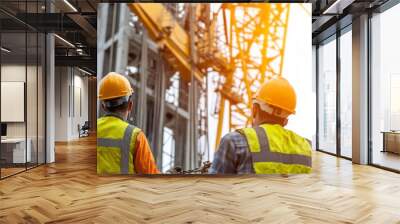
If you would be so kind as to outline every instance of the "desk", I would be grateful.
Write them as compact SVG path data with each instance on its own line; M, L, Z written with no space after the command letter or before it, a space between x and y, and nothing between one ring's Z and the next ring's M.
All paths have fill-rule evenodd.
M383 132L380 133L383 133L383 151L381 152L390 152L398 154L400 154L400 132L396 131L397 132L391 131L387 131Z
M1 139L1 154L2 160L5 160L5 163L10 163L17 164L22 163L31 162L31 145L32 143L30 138L27 139L28 145L27 143L26 152L25 151L25 138L7 138L5 139Z

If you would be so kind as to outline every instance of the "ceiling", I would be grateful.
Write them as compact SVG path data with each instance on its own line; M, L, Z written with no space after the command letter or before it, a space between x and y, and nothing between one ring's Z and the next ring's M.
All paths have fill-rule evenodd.
M316 44L331 36L341 29L351 24L352 18L359 15L363 13L372 12L391 0L311 0L310 3L312 3L312 30L313 44Z
M0 25L3 33L16 33L28 31L51 32L57 33L60 38L55 38L56 51L56 65L71 65L80 66L96 74L96 61L97 53L96 51L97 5L102 0L47 0L47 7L44 0L27 1L25 0L1 0L0 5ZM312 30L313 44L318 43L336 33L338 29L342 29L351 23L353 17L375 9L392 0L311 0L309 1L293 1L296 2L305 2L312 3ZM18 47L25 46L25 41L7 34L4 38L11 38L7 41L11 48L15 48L15 55L24 50ZM32 52L30 43L27 49L28 55ZM75 46L73 47L61 39L63 39ZM51 9L52 13L48 13Z
M39 33L48 32L57 34L55 41L56 66L59 65L77 66L88 71L94 75L96 74L96 58L97 56L96 49L97 7L98 0L47 0L47 6L44 0L27 1L23 0L1 0L0 5L0 24L4 40L2 45L13 50L6 55L16 59L20 56L26 55L25 48L25 35L20 34L27 32L28 41L30 41L30 32L35 33ZM36 46L28 44L26 50L28 55L33 55L36 50Z

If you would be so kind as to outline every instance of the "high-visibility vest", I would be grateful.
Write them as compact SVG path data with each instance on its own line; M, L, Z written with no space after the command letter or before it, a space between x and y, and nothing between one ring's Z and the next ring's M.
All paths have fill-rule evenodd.
M289 174L310 173L311 171L312 152L311 147L307 140L289 130L283 128L282 126L278 125L263 124L261 126L253 128L244 128L237 131L246 137L247 143L252 156L253 167L256 174Z
M141 130L138 128L130 124L115 116L105 116L97 119L97 174L134 174L133 156L137 137Z

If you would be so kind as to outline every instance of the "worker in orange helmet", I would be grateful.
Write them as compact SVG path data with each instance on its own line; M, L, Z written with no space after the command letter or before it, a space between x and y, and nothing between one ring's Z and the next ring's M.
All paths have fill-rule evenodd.
M288 116L295 113L296 105L296 94L290 83L285 79L281 77L277 77L269 80L262 85L256 94L253 99L252 114L253 127L239 129L224 136L221 141L215 156L210 172L214 174L247 174L251 173L260 174L290 174L311 173L312 150L309 141L290 130L284 128L288 121Z
M112 72L102 79L99 85L99 100L101 100L101 107L106 112L104 116L100 117L97 121L97 174L155 174L159 173L151 150L145 135L140 129L132 125L127 122L128 117L133 105L131 98L133 91L129 81L125 76Z

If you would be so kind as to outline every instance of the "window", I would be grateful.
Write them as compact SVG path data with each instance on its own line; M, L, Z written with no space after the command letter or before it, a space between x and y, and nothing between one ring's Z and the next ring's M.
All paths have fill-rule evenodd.
M372 39L371 60L372 71L371 74L371 122L372 152L370 156L373 164L397 170L400 170L400 105L399 101L400 89L400 66L399 59L400 45L399 41L400 37L400 33L393 27L398 27L398 21L400 21L400 5L397 5L380 14L376 14L371 19Z
M0 17L7 20L15 22L17 26L6 23L0 24L0 55L0 81L1 103L0 107L2 136L0 147L0 178L4 178L11 175L18 173L45 163L45 70L44 68L46 55L45 48L45 35L5 14L0 13ZM42 12L41 6L44 2L36 1L28 4L25 2L18 2L21 12L22 17L24 12L32 13L37 13Z
M352 38L351 25L348 31L342 31L344 32L340 37L340 123L340 145L341 143L340 151L341 156L352 158Z
M321 44L318 49L318 102L318 149L324 151L332 153L336 153L336 42L335 36L329 39L326 43Z

